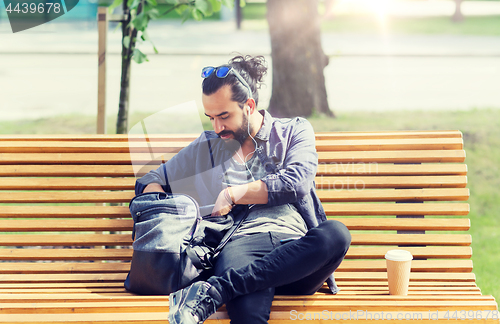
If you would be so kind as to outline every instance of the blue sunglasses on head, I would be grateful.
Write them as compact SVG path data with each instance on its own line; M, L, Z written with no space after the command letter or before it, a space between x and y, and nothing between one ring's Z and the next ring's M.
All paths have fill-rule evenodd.
M230 72L231 73L236 76L236 77L247 89L249 94L249 98L253 98L251 89L247 82L245 80L232 66L228 65L221 65L223 66L215 67L209 66L202 69L201 77L206 78L210 76L215 71L215 75L219 78L224 78L228 76Z

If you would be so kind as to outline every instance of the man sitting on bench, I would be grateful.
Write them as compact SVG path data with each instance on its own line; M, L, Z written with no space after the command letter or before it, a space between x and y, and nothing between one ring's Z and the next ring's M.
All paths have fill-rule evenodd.
M351 239L348 229L340 222L327 219L315 189L314 180L318 163L313 128L307 120L299 117L291 119L275 119L266 111L257 109L259 88L267 69L263 57L235 56L228 64L217 67L207 67L202 70L204 113L210 118L214 131L206 132L191 144L157 169L150 172L136 182L136 193L170 190L169 182L207 169L206 163L221 167L220 175L213 171L211 177L202 177L194 184L199 195L215 203L212 216L227 215L235 205L255 205L216 260L212 276L205 281L199 281L170 295L170 301L169 323L202 323L224 303L232 323L267 323L274 294L293 295L315 294L326 281L334 295L338 291L333 276L348 250ZM210 159L197 159L196 144L205 139L218 139L211 147Z

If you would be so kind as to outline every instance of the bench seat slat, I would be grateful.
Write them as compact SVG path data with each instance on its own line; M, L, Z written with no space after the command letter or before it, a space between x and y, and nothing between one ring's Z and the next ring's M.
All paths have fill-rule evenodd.
M291 301L273 301L272 309L290 312L291 310L302 311L323 311L326 307L331 311L347 311L351 310L355 307L365 310L384 310L397 308L402 311L407 310L423 311L428 313L430 309L443 311L454 310L479 310L483 311L492 310L496 310L496 303L490 300L478 301L471 300L467 301L432 301L396 300L381 301L379 300L371 301L357 300L354 306L352 301L333 300L335 301L320 301L299 303ZM130 302L86 302L74 303L70 302L64 303L36 303L29 305L24 304L8 303L3 304L0 313L7 314L35 314L52 313L56 314L77 313L97 313L115 312L119 313L128 312L159 312L168 309L164 301L132 301Z
M168 303L168 296L155 296L135 295L124 291L116 293L57 293L49 294L45 293L31 294L0 294L0 302L13 304L32 303L79 302L91 303L98 302L134 302L132 301L145 302L149 301L153 302L160 301ZM407 296L397 296L386 294L368 296L360 296L345 294L340 295L324 294L319 294L311 296L309 302L313 305L317 303L321 304L326 302L351 300L366 301L392 301L397 300L426 302L424 301L436 301L440 302L447 301L470 301L474 302L487 301L492 301L495 299L491 296L483 296L474 294L460 295L436 295L414 294L412 292ZM295 296L277 295L273 304L278 306L303 302L303 296Z
M343 176L335 177L325 176L323 177L316 177L316 188L321 189L332 189L336 190L345 189L391 188L465 188L467 184L467 177L463 176L420 176L416 177L412 176ZM133 190L136 178L78 178L69 180L65 178L31 178L5 177L0 179L0 187L4 190Z
M67 262L55 263L51 262L45 263L21 262L5 262L0 265L0 274L10 274L65 273L127 273L131 265L125 262L105 263L92 262L88 263L84 262ZM412 271L419 272L470 272L472 269L472 261L468 260L412 260ZM385 260L345 260L336 271L340 272L345 271L349 272L353 271L386 272L386 264Z
M133 226L133 220L129 218L120 220L114 219L34 219L0 220L0 232L36 232L87 231L131 231ZM428 230L467 231L470 227L470 220L461 218L457 219L432 219L428 218L424 219L390 218L330 218L341 222L347 226L350 230Z
M70 234L22 234L0 235L0 246L105 246L128 245L132 245L132 239L130 234L85 234L74 233ZM422 245L445 246L470 246L472 237L468 234L449 234L445 235L439 234L370 234L352 233L351 245Z
M169 312L161 311L163 312L143 313L104 313L94 314L90 313L84 314L6 314L2 315L4 319L1 323L12 324L33 324L37 323L52 324L70 323L91 324L115 324L160 323L164 324ZM271 313L270 317L269 324L276 324L281 323L290 324L297 323L296 319L292 320L289 311L276 311ZM228 324L229 320L224 312L217 312L208 319L205 323L210 324ZM445 313L440 311L438 319L427 320L417 320L423 324L440 323L450 323L449 319L444 317ZM391 318L397 318L398 314L412 318L414 316L412 311L405 311L391 312L385 309L384 314L390 314ZM481 320L481 323L488 324L498 324L498 320L493 320L491 316L491 311L480 311L482 318L485 318L489 312L489 319L485 320ZM332 312L328 314L332 318L336 318L349 317L349 311L345 312ZM357 320L356 322L365 324L371 322L363 317ZM398 320L398 323L410 324L415 322L415 320L404 320ZM317 321L311 320L312 323L321 323L321 321ZM306 312L300 316L307 316ZM312 319L314 314L310 314ZM463 321L468 323L471 321ZM343 323L343 321L338 322Z
M69 282L71 283L64 282L60 283L17 283L13 284L5 283L0 283L0 294L9 291L16 291L17 293L30 292L43 292L45 289L54 292L65 290L77 292L81 290L86 293L95 291L93 289L120 289L125 291L123 282ZM415 292L419 290L424 291L429 290L432 294L434 290L435 292L441 294L449 290L451 294L454 290L470 290L471 288L475 291L479 289L474 282L421 282L412 280L410 283L410 289ZM388 289L387 280L385 281L339 281L337 284L343 291L365 289ZM322 288L328 289L326 285ZM312 295L311 298L317 298Z
M472 272L472 260L412 260L412 266L411 271L420 272ZM336 272L349 271L361 271L386 272L387 270L385 260L344 260L336 271Z
M428 188L426 189L385 189L353 190L337 191L333 197L327 190L318 190L317 194L322 202L348 202L403 201L464 201L468 199L469 195L469 188ZM29 196L29 203L104 203L108 202L117 203L128 203L134 196L134 192L130 191L114 192L88 192L66 191L62 192L54 191L43 191ZM10 192L0 191L0 203L23 203L27 202L27 193L18 191Z
M131 261L133 251L130 249L112 250L100 249L0 249L0 261L27 261L50 260L54 261L61 260L81 260L85 261L106 260L112 260ZM471 257L473 250L469 247L407 247L406 249L411 252L415 258L449 258L454 259L458 258L467 259ZM382 259L389 249L393 249L398 247L357 247L355 246L350 248L345 259Z
M105 273L87 274L83 273L74 274L63 273L61 274L32 274L28 275L18 274L6 274L0 275L0 284L47 284L52 283L63 284L80 283L93 285L97 283L118 283L122 284L126 278L127 273ZM439 285L447 285L451 283L475 283L476 278L474 273L462 273L422 272L412 272L410 275L410 283L417 283L432 281ZM353 272L346 271L335 273L336 282L337 280L341 286L343 282L350 282L354 281L361 282L367 281L376 282L387 282L387 272L367 272L359 271Z
M340 164L322 164L318 165L317 176L333 176L337 175L344 176L356 175L354 176L366 175L389 176L389 175L400 176L406 176L457 175L467 175L467 166L464 164L424 164L420 165L382 164L356 164L348 163ZM26 176L77 177L97 177L101 176L112 177L131 177L135 176L133 167L130 165L0 165L0 176L11 176L22 177ZM140 166L139 169L143 168L143 172L147 172L158 167L154 165L152 166Z

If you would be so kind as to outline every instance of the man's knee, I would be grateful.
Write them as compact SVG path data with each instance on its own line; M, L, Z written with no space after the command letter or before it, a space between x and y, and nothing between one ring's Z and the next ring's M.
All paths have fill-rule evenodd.
M322 242L321 242L324 247L331 252L332 251L345 251L344 254L346 253L350 245L351 241L351 236L349 231L346 226L342 223L338 221L334 220L328 220L318 225L319 232L318 234Z

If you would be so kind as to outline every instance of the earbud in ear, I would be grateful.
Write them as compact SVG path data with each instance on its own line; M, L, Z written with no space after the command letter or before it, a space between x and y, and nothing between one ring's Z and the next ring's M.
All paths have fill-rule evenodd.
M251 114L250 113L250 108L251 107L247 106L247 115Z

